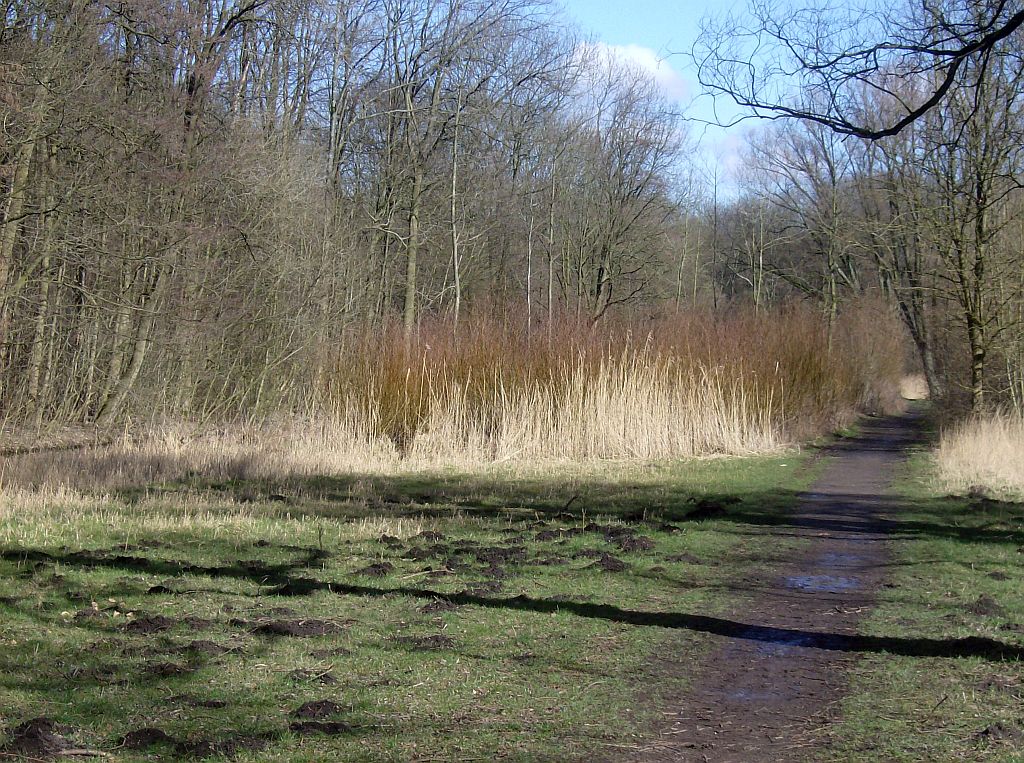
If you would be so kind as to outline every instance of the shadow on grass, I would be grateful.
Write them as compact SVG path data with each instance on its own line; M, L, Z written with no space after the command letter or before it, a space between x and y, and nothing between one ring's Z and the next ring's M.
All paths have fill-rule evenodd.
M345 521L372 518L438 519L467 518L508 522L531 519L573 522L593 520L688 522L715 519L732 524L734 532L761 533L767 527L777 536L802 536L808 531L874 535L885 534L894 539L943 538L966 543L1004 543L1024 545L1024 504L983 498L950 497L926 500L915 500L850 493L826 493L753 489L721 493L712 491L696 493L689 486L597 479L571 481L477 476L411 475L386 476L357 474L335 477L319 476L289 483L303 497L290 504L281 502L280 513L296 518L328 518ZM251 493L279 496L280 484L248 482L211 484L202 489L224 494ZM131 490L120 497L138 501L139 492ZM301 501L310 495L315 500L306 507ZM805 509L795 514L791 509L799 504Z
M426 588L369 586L314 579L299 574L326 556L322 549L287 547L301 553L298 559L282 564L253 566L240 562L218 566L200 566L189 563L93 551L53 553L37 549L16 548L0 550L0 559L16 564L43 563L82 568L103 568L164 576L188 574L220 578L226 577L269 587L265 594L286 597L300 597L323 591L341 595L368 597L391 597L396 595L497 609L550 614L555 612L635 626L679 629L782 646L812 648L851 653L883 653L915 657L975 657L990 660L1019 660L1024 658L1024 647L981 637L953 639L850 635L789 628L771 627L693 613L632 610L607 604L527 597L491 597L467 593L445 593ZM942 535L964 541L1013 542L1020 532L1000 533L984 528L945 528L937 522L889 520L883 532ZM879 522L865 518L864 523L816 524L794 521L793 528L836 531L848 534L862 532L879 535ZM730 509L717 523L752 524L763 523L777 527L787 521L782 517L764 517L743 508ZM969 509L962 500L913 505L917 513L947 504L945 511L968 515ZM894 513L901 507L898 501L887 501L884 508ZM999 504L1014 512L1021 508L1019 504ZM872 506L877 507L878 499L872 497ZM852 496L843 496L844 501L854 500Z

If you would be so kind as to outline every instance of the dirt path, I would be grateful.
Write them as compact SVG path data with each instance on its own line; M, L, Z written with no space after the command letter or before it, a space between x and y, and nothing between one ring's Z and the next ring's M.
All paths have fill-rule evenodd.
M669 724L636 759L642 761L785 761L813 757L812 734L828 722L833 703L843 695L845 666L857 658L857 649L845 648L857 641L858 626L884 579L889 558L885 523L877 517L888 502L885 495L891 483L894 467L920 432L916 417L908 416L867 421L860 436L833 447L825 472L782 524L768 532L776 536L803 540L801 553L766 564L738 584L743 590L733 615L735 632L714 637L719 643L705 662L692 692L665 716Z

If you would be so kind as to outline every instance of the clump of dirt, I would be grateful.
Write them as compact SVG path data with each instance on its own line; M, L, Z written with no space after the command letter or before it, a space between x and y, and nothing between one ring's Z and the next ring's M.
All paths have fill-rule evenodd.
M209 640L194 640L185 645L178 651L213 656L221 655L231 650L226 647Z
M120 744L123 747L134 750L144 750L157 745L168 744L175 744L176 740L159 728L149 727L146 727L130 731L122 737Z
M186 626L191 630L204 630L214 626L214 621L209 619L193 616L187 616L181 620L181 623Z
M655 544L650 537L639 535L635 527L614 525L604 525L597 523L589 523L583 528L584 532L600 534L608 542L617 546L622 550L627 552L646 551L653 549Z
M565 538L578 534L578 530L572 529L552 529L548 530L543 530L535 534L534 539L539 542L548 542Z
M428 547L414 547L409 549L404 555L405 558L415 561L423 561L432 557L443 558L451 553L451 549L447 546L443 544L436 544Z
M486 564L493 568L505 564L520 564L526 561L526 548L519 546L511 546L501 547L496 546L476 549L473 554L477 561L483 564Z
M355 727L345 723L337 721L296 721L289 724L289 729L295 733L302 734L317 733L327 735L339 735L352 732Z
M174 620L168 617L161 615L144 615L137 616L137 617L125 626L125 630L130 633L140 635L149 635L166 631L170 629L176 624Z
M395 641L416 651L437 651L455 648L455 641L449 637L439 634L426 636L404 636L396 637Z
M203 699L190 694L183 694L170 697L169 701L179 703L193 707L199 708L220 709L227 707L228 702L221 700Z
M623 526L607 525L592 522L585 525L583 531L589 533L596 533L604 536L606 540L611 541L624 536L631 535L636 533L635 529Z
M593 559L598 559L605 555L606 552L604 552L599 549L589 548L585 548L571 555L573 559L582 559L586 558Z
M684 552L684 553L668 555L664 557L665 561L670 562L682 562L690 564L701 564L700 559L693 554Z
M493 580L504 580L510 577L510 573L503 567L493 564L488 567L480 571L480 574Z
M429 614L458 610L460 606L449 600L438 598L419 608L420 613Z
M266 614L278 617L290 617L298 614L296 610L288 607L273 607L267 610L266 609Z
M378 542L388 547L389 548L396 549L404 547L404 543L399 538L385 534L382 534L378 540Z
M623 552L635 552L652 550L655 546L653 540L646 536L637 535L633 536L624 536L616 540L616 544Z
M626 570L628 565L623 561L612 555L605 553L596 561L591 566L610 572L621 572Z
M218 740L201 739L178 741L175 747L175 752L179 757L204 758L215 756L232 757L240 753L258 751L268 746L270 739L265 735L251 734L238 734Z
M335 657L352 655L352 651L343 647L335 647L337 648L314 650L309 654L316 659L321 660L329 660Z
M974 739L978 742L1017 742L1024 739L1024 732L1018 727L1000 722L996 722L975 734Z
M334 622L317 619L306 619L302 620L273 620L260 623L251 631L256 634L272 636L309 637L336 634L342 630L341 626Z
M972 614L980 616L1000 616L1005 614L1005 609L989 595L983 594L973 603L964 608L966 611Z
M456 556L449 556L443 560L444 569L450 572L455 572L469 569L470 565L460 560L460 558Z
M164 662L160 663L155 663L147 665L144 672L149 676L165 678L188 674L194 672L194 669L185 665L169 662Z
M489 582L484 582L471 588L464 589L456 596L471 597L484 597L488 595L501 592L504 586L500 581L494 580Z
M394 565L386 561L371 564L354 572L353 574L374 577L384 577L394 571Z
M124 678L120 677L118 665L108 664L104 665L85 667L77 665L67 665L61 674L69 681L94 681L100 684L113 684L126 682Z
M296 718L313 720L317 720L327 718L338 715L344 712L345 708L338 704L330 700L317 700L304 703L292 713Z
M981 691L989 691L1020 696L1022 687L1006 677L995 676L997 677L991 677L977 684L976 688Z
M340 681L329 671L321 670L297 669L289 672L287 677L296 682L317 682L324 685L336 685Z
M74 749L75 744L65 736L72 733L71 729L59 724L47 717L40 717L23 722L8 731L8 741L0 747L0 757L22 757L33 760L47 759L62 755L65 751Z

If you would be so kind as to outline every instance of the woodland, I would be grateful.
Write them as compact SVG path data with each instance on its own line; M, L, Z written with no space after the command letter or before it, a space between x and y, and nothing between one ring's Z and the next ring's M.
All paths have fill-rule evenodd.
M722 344L746 345L729 354L733 369L759 360L757 333L772 323L784 335L795 310L820 329L816 347L854 347L872 343L857 331L905 337L906 348L884 352L925 377L931 395L962 411L1024 406L1024 216L1019 195L1024 143L1022 36L1014 30L956 60L960 81L894 134L864 136L821 119L776 119L753 128L732 190L696 159L694 126L645 73L587 43L555 7L536 2L456 0L225 0L194 3L13 0L5 4L0 43L0 410L5 430L37 432L172 419L215 421L352 411L353 396L383 406L367 426L386 429L397 444L424 421L423 407L408 404L411 377L458 378L463 391L474 384L436 358L513 346L521 366L570 369L588 342L596 364L624 351L686 354L704 370L722 366ZM943 72L919 45L888 66L854 66L856 80L826 79L840 90L846 120L894 122L927 97ZM742 43L776 30L767 17L761 27L708 27L696 51L705 83L735 96ZM905 19L905 33L948 29L962 36L976 4L953 3ZM872 362L838 408L876 408L894 372ZM812 117L828 87L812 82L795 96ZM815 44L806 17L795 17L793 51ZM402 402L383 405L387 385L405 385ZM993 24L1013 9L992 7ZM496 374L493 357L476 376Z

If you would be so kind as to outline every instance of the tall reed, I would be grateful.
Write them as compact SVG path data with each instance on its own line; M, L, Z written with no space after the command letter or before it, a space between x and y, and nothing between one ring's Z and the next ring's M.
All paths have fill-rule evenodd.
M654 460L707 455L764 453L848 422L860 411L892 405L902 369L898 333L883 314L851 321L829 340L818 314L803 308L768 314L738 311L725 315L681 314L654 321L612 324L595 329L564 322L528 334L480 319L458 334L445 322L424 326L410 347L396 329L372 336L352 336L312 370L306 409L286 411L268 419L225 422L217 427L175 420L123 433L112 445L8 457L0 468L0 492L81 490L95 492L185 480L208 486L224 480L279 480L345 472L382 472L445 464L473 466L502 461Z
M757 453L844 424L862 410L894 407L902 356L896 330L874 336L865 320L838 332L829 340L818 314L804 308L769 314L738 311L730 315L684 314L642 324L621 323L596 329L564 324L544 328L532 336L479 320L460 336L443 323L425 327L410 348L397 331L345 347L321 377L317 398L323 408L360 421L368 432L392 442L401 455L425 459L581 458L666 458L707 454Z

